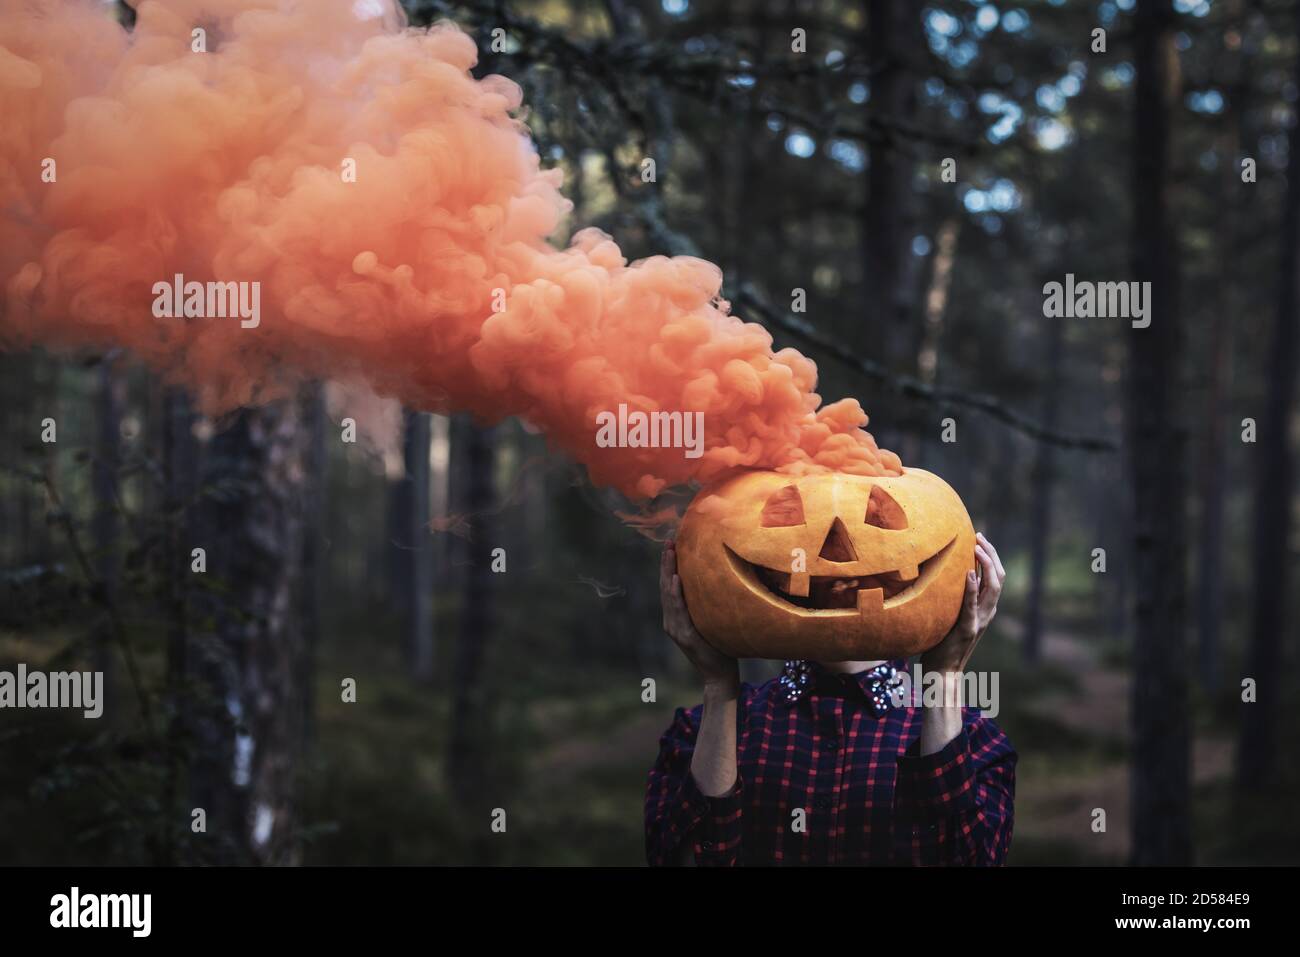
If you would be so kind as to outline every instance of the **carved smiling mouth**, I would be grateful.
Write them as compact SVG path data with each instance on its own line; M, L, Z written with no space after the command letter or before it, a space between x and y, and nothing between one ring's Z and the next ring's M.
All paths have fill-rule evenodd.
M775 600L799 609L844 614L851 614L882 610L900 605L922 592L941 567L956 542L955 536L950 542L919 565L869 576L817 576L786 573L748 562L726 546L727 555L739 577L762 586Z

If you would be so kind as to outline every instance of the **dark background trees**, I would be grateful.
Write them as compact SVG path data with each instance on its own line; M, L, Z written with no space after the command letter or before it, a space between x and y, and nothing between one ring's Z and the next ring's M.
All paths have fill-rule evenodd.
M476 35L490 67L520 82L543 164L561 167L574 208L564 232L597 224L633 255L689 252L722 264L735 311L818 360L824 397L860 397L884 443L950 480L1008 561L1010 593L974 664L1001 673L1001 721L1022 753L1014 862L1293 862L1300 858L1294 803L1294 666L1296 342L1298 4L1241 0L1004 3L798 0L512 0L505 2L409 2L415 24L448 16ZM654 543L615 517L627 504L591 485L524 425L432 417L337 383L315 386L298 400L209 423L124 355L67 358L39 352L0 355L0 666L108 662L113 684L111 714L95 725L52 713L0 717L0 861L639 862L641 788L662 727L699 690L657 632ZM1042 285L1070 274L1088 281L1152 281L1153 323L1044 318ZM191 548L206 548L208 571L191 574ZM208 834L191 831L192 808L208 810ZM58 443L39 441L45 417L58 420ZM1245 678L1258 681L1258 703L1241 702ZM506 834L489 830L495 808L507 812Z

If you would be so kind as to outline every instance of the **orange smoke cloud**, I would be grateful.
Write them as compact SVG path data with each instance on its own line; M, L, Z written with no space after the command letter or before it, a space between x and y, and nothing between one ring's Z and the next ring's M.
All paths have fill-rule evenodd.
M520 415L588 468L592 480L638 498L739 466L897 475L901 463L863 431L867 417L854 399L821 406L814 363L791 348L775 352L767 331L729 314L717 267L700 259L655 257L631 264L604 233L585 229L562 251L546 241L569 209L558 170L543 170L526 128L512 113L521 106L520 88L505 77L472 78L476 45L452 24L412 30L388 0L156 0L139 3L136 27L127 33L96 0L6 0L0 31L0 346L127 347L214 412L280 398L306 378L364 378L374 389L420 409L469 411L486 420ZM703 453L691 459L679 448L603 448L596 443L597 417L624 404L632 411L703 412ZM231 318L156 318L154 285L178 274L193 282L260 283L261 319L254 328ZM207 52L192 52L194 28L205 29Z

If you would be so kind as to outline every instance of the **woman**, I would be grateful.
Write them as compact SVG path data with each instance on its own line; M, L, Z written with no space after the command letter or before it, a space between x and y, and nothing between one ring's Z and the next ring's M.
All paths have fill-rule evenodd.
M660 564L664 629L697 670L703 685L703 705L677 710L649 777L646 806L647 857L652 865L694 862L700 865L777 864L1004 864L1012 833L1016 753L1000 729L976 709L960 707L958 693L963 669L994 614L1006 572L993 546L979 533L975 553L978 571L968 574L963 606L956 625L941 643L921 658L924 673L938 672L946 692L941 707L913 707L897 698L906 661L787 662L784 674L757 687L739 682L738 663L710 646L694 628L684 600L673 541L666 543Z

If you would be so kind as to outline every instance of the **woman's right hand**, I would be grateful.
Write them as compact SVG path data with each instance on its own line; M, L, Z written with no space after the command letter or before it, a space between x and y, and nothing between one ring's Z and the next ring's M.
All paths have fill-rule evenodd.
M660 583L664 630L701 675L707 688L733 693L739 688L739 670L737 660L722 653L706 642L696 629L687 609L680 578L677 572L677 560L674 541L669 539L665 544L661 558Z

